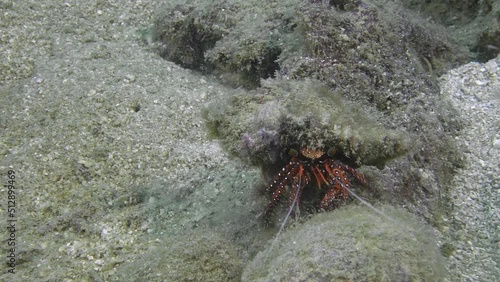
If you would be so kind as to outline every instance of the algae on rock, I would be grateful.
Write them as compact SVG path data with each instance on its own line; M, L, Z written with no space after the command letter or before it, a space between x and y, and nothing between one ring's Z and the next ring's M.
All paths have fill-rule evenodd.
M444 259L441 255L431 228L425 223L406 211L383 205L381 209L390 219L382 217L366 207L350 205L339 209L332 213L317 214L306 222L288 230L278 238L276 244L268 243L268 248L258 254L246 267L243 273L242 281L290 281L294 279L298 281L441 281L446 274Z
M295 0L277 1L229 1L221 0L209 2L197 0L188 2L183 1L166 3L157 15L155 23L155 32L158 36L160 55L166 59L177 63L184 67L216 75L225 82L234 86L242 86L246 88L254 88L260 85L260 78L274 77L275 71L279 69L278 59L283 50L289 48L288 41L296 39L291 35L295 25L293 21L294 9L299 1Z
M410 149L409 134L404 131L388 128L386 117L369 107L350 102L317 81L309 80L281 80L269 79L263 82L263 87L250 93L235 94L225 102L217 101L205 111L209 126L232 152L246 158L252 163L266 166L285 161L287 157L286 152L292 148L297 149L301 147L333 149L340 158L346 158L358 165L375 165L381 167L389 160L405 153Z
M461 128L460 115L440 97L437 76L471 58L467 50L450 40L445 29L409 13L395 1L355 0L339 1L227 1L219 0L197 6L200 0L187 3L173 2L157 17L156 26L161 50L174 53L160 53L166 58L216 77L226 84L250 90L235 89L228 101L219 101L205 112L211 132L220 137L231 152L245 155L250 162L261 166L267 175L283 167L288 158L288 147L306 146L315 147L333 147L342 161L359 165L372 165L382 168L389 160L408 153L394 162L383 171L372 171L374 186L388 202L409 205L411 210L430 219L444 209L450 181L456 168L461 166L461 152L457 149L454 138ZM325 85L326 92L312 84L297 91L292 88L308 79L319 81ZM193 57L200 65L190 66ZM178 37L185 43L176 45Z
M117 267L117 271L112 281L215 281L238 281L240 276L242 267L241 252L235 245L221 235L208 230L200 231L200 230L188 236L182 235L171 238L163 238L161 244L157 244L133 260Z

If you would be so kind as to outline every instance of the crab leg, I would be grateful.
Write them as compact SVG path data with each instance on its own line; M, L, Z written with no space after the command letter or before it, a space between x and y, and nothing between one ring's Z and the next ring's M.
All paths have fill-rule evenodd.
M329 183L331 187L325 194L320 204L320 208L325 210L332 205L335 200L339 201L344 200L348 197L349 194L346 188L350 185L346 174L344 170L345 168L329 161L328 163L325 163L325 169L328 173L328 177Z
M325 178L323 174L317 166L313 166L312 169L314 175L317 181L318 185L318 189L321 189L321 181L322 179L323 182L328 185L328 181ZM319 178L321 177L321 180Z
M292 160L283 168L273 180L269 186L266 190L267 192L271 191L275 191L283 187L298 173L300 165L300 161Z
M365 185L367 184L366 178L360 173L355 170L349 166L344 164L339 164L339 166L343 168L343 169L347 171L356 178L356 179L360 184Z
M300 198L303 188L308 184L309 184L310 179L309 175L305 174L304 173L304 169L302 165L299 167L299 171L298 174L294 177L292 185L292 192L290 195L290 203L292 204L296 203L298 207L300 204Z
M342 181L341 177L331 177L330 181L331 187L325 194L320 204L320 209L326 210L331 207L346 199L349 195L348 189L349 185L346 181Z
M268 204L265 214L265 218L270 218L269 217L276 206L281 200L284 193L285 195L286 189L285 187L293 178L294 180L298 173L302 177L303 169L299 162L293 159L285 168L281 170L275 178L267 189L267 191L273 191L271 196L271 200Z

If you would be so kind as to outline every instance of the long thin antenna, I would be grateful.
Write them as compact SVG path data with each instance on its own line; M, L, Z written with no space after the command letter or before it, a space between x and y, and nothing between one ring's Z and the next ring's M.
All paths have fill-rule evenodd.
M277 233L270 247L267 251L265 258L266 261L268 257L274 246L278 240L279 237L282 231L283 231L290 216L295 207L296 203L298 202L298 198L300 193L301 187L302 174L300 174L296 193L295 192L294 198L292 204L289 209L286 216L283 221L278 232Z
M277 238L284 228L287 222L287 221L291 214L295 206L298 201L298 197L300 193L301 187L301 179L302 177L300 175L299 180L297 190L294 196L294 198L291 206L286 216L281 225L276 237Z
M387 215L381 210L376 208L368 202L363 199L355 193L345 185L342 184L343 188L345 188L348 192L362 203L367 206L374 211L386 219L395 224L399 226L400 226L395 219L392 218Z

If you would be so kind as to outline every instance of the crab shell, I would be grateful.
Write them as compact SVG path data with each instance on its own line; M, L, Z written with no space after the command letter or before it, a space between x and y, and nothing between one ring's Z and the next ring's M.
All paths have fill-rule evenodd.
M353 176L358 182L364 185L366 184L366 180L362 174L358 173L355 169L344 163L333 158L334 152L330 149L327 154L322 150L303 147L298 152L292 148L289 153L291 158L284 168L282 168L269 185L267 191L271 193L271 198L265 214L267 218L270 216L275 208L288 193L291 204L294 200L298 206L303 189L308 189L314 185L309 185L313 178L316 182L318 189L322 190L326 188L319 206L320 210L326 210L333 209L345 200L349 195L349 190L350 184L349 176ZM291 193L287 191L286 187L291 187Z

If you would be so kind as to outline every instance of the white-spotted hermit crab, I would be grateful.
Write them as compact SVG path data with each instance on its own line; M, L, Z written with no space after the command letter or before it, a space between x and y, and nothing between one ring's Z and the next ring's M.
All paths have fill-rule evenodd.
M305 188L312 189L315 185L308 185L315 180L317 187L321 192L322 198L319 204L319 210L329 210L335 208L349 197L350 179L352 175L361 185L366 185L366 180L364 176L348 165L340 161L333 158L335 154L333 149L328 150L327 153L319 149L311 149L303 147L299 151L292 149L289 152L291 158L285 167L277 174L268 187L267 190L272 196L265 212L265 218L267 222L276 206L280 203L282 199L288 197L290 205L289 215L295 205L299 206L301 195ZM326 188L324 193L322 188Z

